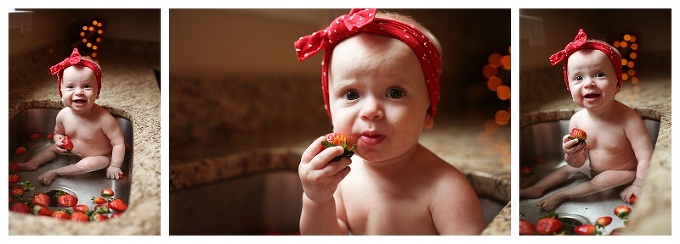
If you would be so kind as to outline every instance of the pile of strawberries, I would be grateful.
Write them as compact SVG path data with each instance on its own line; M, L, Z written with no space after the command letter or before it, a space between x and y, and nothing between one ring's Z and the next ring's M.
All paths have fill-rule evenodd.
M34 190L35 186L29 180L21 181L17 173L19 170L18 164L12 163L9 168L10 176L10 195L9 199L10 211L41 216L46 216L59 219L85 222L94 221L101 221L118 217L126 210L127 204L121 199L115 198L113 190L109 188L102 189L100 196L91 197L92 205L86 204L78 204L78 197L60 190L56 191L52 196L41 192L36 192L32 194L26 193ZM57 210L49 209L50 205L56 197L56 202Z
M612 216L603 216L598 218L595 222L595 224L584 224L576 226L570 226L562 222L559 218L558 214L554 212L548 212L534 224L522 218L520 220L520 235L599 235L603 235L602 230L612 222ZM614 215L625 221L624 223L627 223L631 210L631 208L622 204L614 209ZM610 232L610 235L616 235L620 231L620 227Z

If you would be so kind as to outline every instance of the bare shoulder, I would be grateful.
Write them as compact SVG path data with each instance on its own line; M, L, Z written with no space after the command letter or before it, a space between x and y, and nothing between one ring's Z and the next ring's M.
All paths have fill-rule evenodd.
M110 114L107 110L102 107L98 105L95 105L97 109L97 118L102 122L108 123L115 122L117 122L116 121L112 114Z
M570 128L577 127L579 127L579 124L582 123L583 119L584 121L588 115L587 111L586 109L582 109L574 113L570 119Z
M429 174L436 191L456 191L465 188L471 187L464 173L463 173L453 165L447 162L429 150L424 147L420 150L424 150L423 155L423 160L427 162L427 170L432 173Z

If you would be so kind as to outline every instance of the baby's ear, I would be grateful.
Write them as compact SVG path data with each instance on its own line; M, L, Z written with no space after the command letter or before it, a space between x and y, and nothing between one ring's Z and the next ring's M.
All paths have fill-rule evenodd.
M430 113L426 113L426 115L423 127L424 130L428 130L432 128L434 123L433 118Z

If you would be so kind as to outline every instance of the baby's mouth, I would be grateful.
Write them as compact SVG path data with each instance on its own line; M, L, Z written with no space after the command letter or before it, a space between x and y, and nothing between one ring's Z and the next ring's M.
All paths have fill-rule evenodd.
M601 94L594 93L590 93L585 95L584 94L584 98L588 99L592 99L597 98L601 96Z
M81 106L87 103L87 100L85 99L77 99L73 100L73 103L76 105Z

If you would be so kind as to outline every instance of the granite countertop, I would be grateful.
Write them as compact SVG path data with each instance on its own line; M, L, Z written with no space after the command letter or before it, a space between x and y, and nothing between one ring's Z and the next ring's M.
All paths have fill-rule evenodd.
M121 217L100 222L81 223L34 216L9 212L9 235L160 235L161 216L161 151L160 90L152 69L158 66L160 61L157 56L137 55L132 59L108 52L101 62L103 72L101 93L97 103L109 110L112 114L132 120L134 140L133 169L128 209ZM35 107L50 108L63 108L62 104L56 88L56 77L49 74L47 66L26 76L10 85L9 104L9 119L22 110Z
M629 82L625 82L615 99L633 108L644 118L659 120L660 125L659 133L646 178L645 186L632 211L628 227L621 233L640 235L671 235L671 229L671 165L671 82L669 70L652 70L648 71L638 71L640 79L638 86L634 86ZM547 90L540 90L551 85L538 86L524 83L520 84L522 93L542 94L542 96L528 96L532 98L521 101L521 110L520 127L543 121L569 119L574 112L580 109L565 92L563 83L557 82L561 90L553 96L545 95L556 92ZM555 80L560 81L559 76Z

